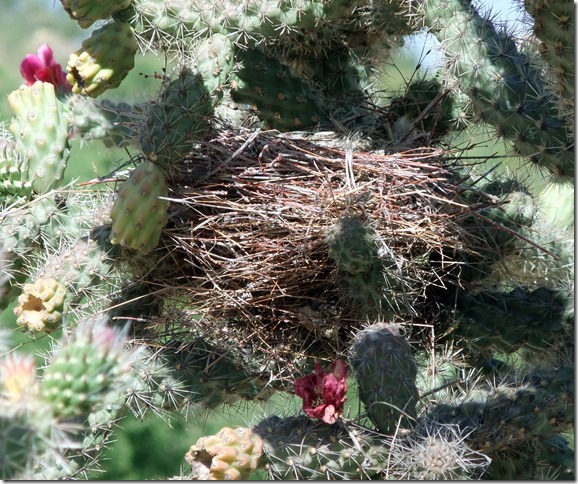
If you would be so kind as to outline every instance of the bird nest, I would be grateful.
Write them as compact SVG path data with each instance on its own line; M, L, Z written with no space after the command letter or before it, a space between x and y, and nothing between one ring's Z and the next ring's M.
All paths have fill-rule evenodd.
M275 360L281 366L294 364L297 355L316 356L341 353L352 333L373 318L400 317L406 324L423 322L427 289L432 285L443 285L445 271L453 265L447 254L475 246L459 221L471 211L463 202L464 188L445 164L442 150L426 147L403 151L371 152L345 147L326 133L308 134L236 130L221 132L186 159L178 173L171 173L170 216L158 252L164 258L149 275L148 281L165 301L165 321L171 321L171 326L233 349L248 348ZM354 219L368 226L390 262L382 299L371 305L357 297L358 288L348 283L348 276L330 255L327 237L345 221Z

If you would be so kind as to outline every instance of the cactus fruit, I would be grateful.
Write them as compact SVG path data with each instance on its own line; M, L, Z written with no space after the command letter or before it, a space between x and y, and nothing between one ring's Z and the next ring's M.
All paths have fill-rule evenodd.
M416 406L419 396L416 385L417 365L411 354L411 347L401 333L398 325L383 323L376 323L358 332L350 348L350 362L355 374L359 391L359 399L364 403L368 416L379 431L385 434L393 434L399 426L413 425L416 417Z
M67 67L67 80L72 86L72 93L96 97L108 90L118 86L134 66L134 61L137 50L137 43L132 29L128 23L120 21L113 21L92 32L91 36L83 42L80 49L70 55Z
M213 100L210 92L201 74L189 68L185 68L179 74L178 78L168 83L157 100L151 105L139 139L143 153L152 161L163 167L181 162L183 157L192 151L193 146L201 140L208 130L209 126L209 117L213 111Z
M72 19L76 20L81 28L88 28L98 20L106 19L130 6L132 0L102 0L98 1L88 0L61 0L64 9Z
M249 428L233 428L224 427L216 434L212 436L202 437L192 446L185 456L186 461L195 469L203 465L207 468L210 480L246 480L252 471L256 469L263 450L263 440Z
M79 416L88 417L97 403L101 402L106 394L116 388L117 380L129 362L129 355L124 349L125 339L124 334L107 325L104 319L95 318L80 323L71 337L54 352L44 373L40 388L40 396L51 408L54 415L60 418L67 418Z
M379 431L385 434L393 434L397 428L413 424L416 417L416 406L419 396L416 385L417 365L411 354L411 347L401 333L398 325L383 323L376 323L360 331L355 338L350 349L350 358L351 366L356 374L359 391L359 398L365 405L368 416Z
M119 188L116 199L110 214L113 223L110 242L136 250L143 254L147 254L157 246L162 230L167 222L167 213L168 201L161 198L168 196L168 188L164 172L152 162L144 161L132 171L128 179Z
M26 178L23 182L29 182L36 194L42 194L61 185L63 181L63 176L69 156L69 118L67 108L64 103L56 97L55 87L51 84L38 81L30 86L22 86L7 97L14 115L9 129L13 135L22 157L21 171L26 171Z
M64 302L66 295L66 288L56 280L52 279L38 279L33 283L25 284L22 294L18 298L18 304L14 309L14 313L17 317L17 324L23 327L28 331L34 333L49 333L59 328L62 322L62 313L64 306Z

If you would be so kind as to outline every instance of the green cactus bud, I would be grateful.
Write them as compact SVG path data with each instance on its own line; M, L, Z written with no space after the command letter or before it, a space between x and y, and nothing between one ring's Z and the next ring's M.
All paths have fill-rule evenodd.
M202 437L192 446L185 456L186 461L194 467L203 466L207 468L211 480L245 480L249 478L250 473L256 469L263 451L263 440L249 428L233 428L224 427L216 434L212 436Z
M399 326L383 323L377 323L364 329L357 334L350 349L350 358L351 366L355 372L359 390L359 398L365 405L368 416L379 431L385 434L392 434L401 426L413 425L416 415L416 406L419 396L416 385L417 365L411 354L411 347L405 338L401 335Z
M17 317L17 324L32 333L38 333L40 332L49 333L59 328L62 322L62 313L64 306L64 302L66 295L66 288L56 280L52 279L38 279L32 283L26 284L23 289L23 293L18 298L18 304L14 309L14 313Z
M124 182L118 190L117 197L110 214L113 221L111 240L112 244L120 244L146 254L157 246L162 230L167 222L167 213L168 201L160 198L168 196L168 187L164 173L160 168L150 161L145 161L132 171L128 180Z
M118 86L134 66L134 61L137 50L137 43L132 29L128 23L120 21L113 21L94 31L91 36L82 43L82 47L70 56L67 67L67 80L72 86L73 93L96 97L108 90Z
M69 117L66 106L56 97L55 88L52 84L39 81L30 86L24 85L9 95L8 100L14 115L9 129L13 135L22 157L21 169L26 171L26 178L23 182L28 182L36 193L42 194L61 185L69 154Z
M52 357L43 376L40 388L40 397L51 406L54 415L60 418L67 418L77 416L88 416L96 404L102 401L107 394L115 388L116 380L125 369L128 354L124 352L125 339L123 334L116 331L101 319L93 319L79 324L72 336L60 346Z
M144 154L152 161L163 167L181 162L183 157L191 152L194 145L199 142L208 131L210 116L213 112L213 100L202 76L197 72L187 68L181 71L178 78L172 81L165 86L159 98L150 105L147 118L139 139Z
M98 20L106 19L130 6L132 0L61 0L62 5L71 18L77 21L80 27L84 29L89 27Z

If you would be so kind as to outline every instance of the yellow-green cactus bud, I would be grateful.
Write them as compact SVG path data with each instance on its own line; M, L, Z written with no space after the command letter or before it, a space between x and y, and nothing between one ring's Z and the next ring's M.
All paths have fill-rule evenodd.
M122 11L130 6L132 0L61 0L62 5L71 18L77 21L81 28L89 28L96 20L107 19L115 13Z
M144 254L149 252L157 246L163 228L167 222L167 213L168 201L162 198L168 197L168 187L164 173L160 168L150 161L145 161L132 172L128 180L123 183L118 191L116 199L110 214L113 221L111 239L112 244L119 244L136 250Z
M24 286L22 294L18 298L18 305L14 308L14 312L17 317L17 324L34 333L43 332L49 333L57 328L60 324L62 320L62 312L67 289L60 283L54 279L37 279L37 280Z
M114 21L93 32L91 37L82 42L82 47L70 56L67 67L67 80L72 86L73 93L96 97L107 90L118 86L134 66L134 58L137 51L137 43L132 29L128 23L120 21Z

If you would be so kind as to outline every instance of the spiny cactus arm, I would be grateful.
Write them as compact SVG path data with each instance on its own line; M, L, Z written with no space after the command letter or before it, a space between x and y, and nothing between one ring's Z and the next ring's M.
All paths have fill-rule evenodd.
M498 32L489 20L483 19L469 0L428 0L425 4L425 24L441 43L451 74L457 78L461 89L471 99L475 112L482 120L495 128L499 136L512 142L517 155L527 157L533 164L549 171L556 180L568 182L574 179L574 145L563 120L559 117L547 91L541 73L527 56L519 52L514 39L507 34Z
M357 3L340 0L320 1L315 0L297 1L279 1L275 0L261 2L249 0L238 2L212 0L208 2L181 0L173 0L169 2L158 0L133 0L131 12L123 13L123 18L129 20L144 38L164 41L170 46L171 42L184 36L222 34L226 35L242 48L253 47L258 43L264 41L269 42L295 31L303 29L313 30L325 22L336 23L347 21L351 16Z
M561 102L562 115L572 116L574 111L574 96L575 62L574 58L575 50L575 7L573 2L561 0L525 0L524 5L526 10L534 20L533 32L539 42L539 51L548 68L551 85Z
M509 292L491 291L481 291L474 295L463 292L458 293L456 303L458 311L463 319L458 316L455 334L464 338L469 351L486 351L490 349L506 353L514 352L521 348L534 352L546 351L554 344L567 337L566 329L568 313L569 297L564 291L541 287L530 290L518 287Z
M199 142L208 132L215 102L210 90L203 77L199 71L188 67L181 70L177 78L167 83L163 88L158 98L152 102L147 112L147 117L140 131L139 140L142 151L149 160L157 164L162 168L182 162L183 157L191 151L195 143Z
M301 79L293 76L290 69L275 58L268 56L257 50L238 51L237 58L242 64L242 68L233 75L231 81L231 97L237 103L248 104L254 108L267 127L287 131L314 126L329 119L323 108L318 92Z

